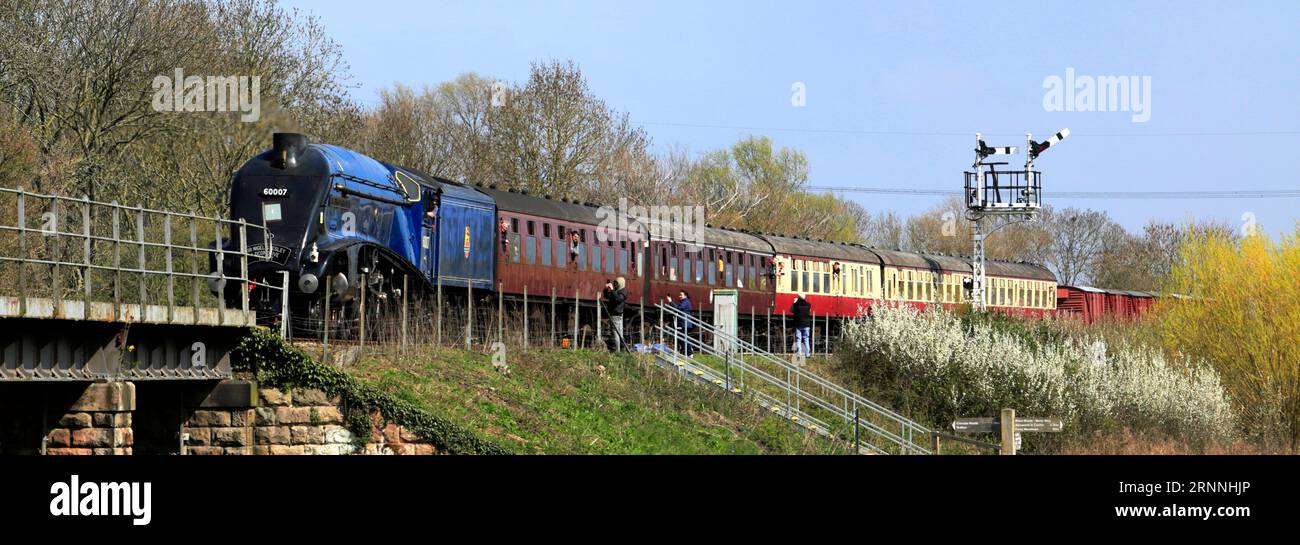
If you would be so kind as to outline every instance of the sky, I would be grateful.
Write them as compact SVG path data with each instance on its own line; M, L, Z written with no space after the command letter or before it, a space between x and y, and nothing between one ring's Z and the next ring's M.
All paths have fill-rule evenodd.
M1008 158L1012 167L1024 165L1025 132L1039 141L1068 126L1072 135L1035 161L1046 191L1209 191L1300 189L1300 3L1293 0L1228 2L1079 2L653 1L366 1L288 0L285 5L319 17L329 35L342 46L353 77L353 96L368 106L377 103L379 90L398 82L412 86L435 85L468 71L510 82L523 82L533 61L572 60L579 65L595 94L645 128L657 153L677 149L696 155L728 146L749 135L769 136L775 145L804 151L810 163L809 186L959 190L973 161L974 133L981 132L990 146L1020 146L1022 154ZM1300 220L1300 198L1240 199L1047 199L1046 204L1103 210L1135 232L1150 219L1180 223L1192 219L1221 221L1238 228L1251 220L1271 234L1293 231ZM1087 102L1050 78L1066 79L1069 70L1080 80L1132 76L1142 109L1087 111ZM906 217L936 205L943 197L844 192L875 214L892 210ZM1061 89L1061 100L1048 100L1051 89Z

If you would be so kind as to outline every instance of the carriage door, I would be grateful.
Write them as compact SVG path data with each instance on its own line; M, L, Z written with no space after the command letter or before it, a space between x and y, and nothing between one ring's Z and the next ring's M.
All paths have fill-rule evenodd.
M437 263L433 263L436 255L435 251L436 241L434 237L436 236L435 230L438 208L436 196L433 191L425 191L422 208L424 212L421 220L420 271L432 278Z
M739 348L733 340L737 338L738 328L737 318L738 298L738 291L733 289L716 289L711 292L713 311L713 325L717 330L727 334L732 341L721 338L722 336L714 336L714 349L720 351L735 351Z

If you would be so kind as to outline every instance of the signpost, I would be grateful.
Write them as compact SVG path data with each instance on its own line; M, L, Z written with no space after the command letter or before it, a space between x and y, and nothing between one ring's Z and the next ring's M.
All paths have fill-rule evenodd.
M1021 433L1053 433L1062 432L1063 424L1059 418L1051 417L1016 417L1014 409L1003 409L1001 417L973 417L959 418L953 421L952 428L957 433L1000 433L1002 442L1001 454L1014 455L1021 447Z

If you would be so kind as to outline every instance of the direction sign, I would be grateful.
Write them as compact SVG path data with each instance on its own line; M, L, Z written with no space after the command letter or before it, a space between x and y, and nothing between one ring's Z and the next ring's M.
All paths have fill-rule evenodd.
M1016 417L1015 422L1015 429L1017 433L1023 432L1030 433L1048 433L1061 432L1063 428L1062 422L1059 418L1043 417ZM952 428L955 432L966 433L998 433L1001 428L1000 418L994 417L975 417L971 418L959 418L953 421Z
M960 418L953 421L952 425L953 431L964 433L993 433L1000 429L998 419L990 417Z
M1015 420L1015 427L1017 432L1046 432L1053 433L1062 431L1063 427L1062 421L1058 418L1034 417L1017 417Z

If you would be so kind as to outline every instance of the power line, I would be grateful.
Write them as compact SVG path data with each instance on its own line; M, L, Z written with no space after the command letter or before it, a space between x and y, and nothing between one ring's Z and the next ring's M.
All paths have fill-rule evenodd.
M1300 189L1293 190L1247 190L1223 191L1043 191L1043 198L1096 199L1251 199L1300 198ZM961 196L963 191L957 190L887 188L832 186L808 186L808 191L929 196Z
M741 126L692 123L648 121L631 121L636 125L730 130L835 134L878 136L971 136L974 132L936 131L899 131L822 128ZM1271 136L1300 135L1300 130L1253 130L1251 131L1204 131L1170 132L1118 133L1075 133L1075 136L1096 137L1202 137ZM983 133L990 136L1023 137L1023 133Z

